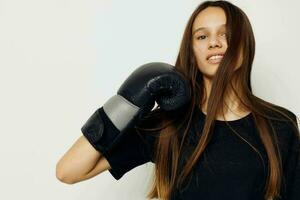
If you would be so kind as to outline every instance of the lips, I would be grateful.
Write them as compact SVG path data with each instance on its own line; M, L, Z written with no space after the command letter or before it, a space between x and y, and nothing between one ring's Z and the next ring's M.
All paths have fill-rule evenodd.
M224 54L222 53L218 53L214 54L210 54L207 58L208 63L213 64L219 64L222 60L224 56Z
M213 58L214 59L216 59L223 58L224 54L225 53L216 53L212 54L209 54L206 59L209 60Z

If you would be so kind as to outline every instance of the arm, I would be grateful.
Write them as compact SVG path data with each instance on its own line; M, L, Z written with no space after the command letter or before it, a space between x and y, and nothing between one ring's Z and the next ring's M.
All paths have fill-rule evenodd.
M60 181L65 183L70 184L76 183L93 177L97 175L106 170L110 169L110 165L102 154L94 149L93 147L87 140L84 136L81 136L73 145L63 156L59 161L56 166L56 176Z
M107 169L112 165L114 176L118 178L131 168L147 161L140 152L134 152L129 155L125 148L126 155L120 157L116 148L123 143L123 147L126 146L123 141L124 137L129 141L133 140L137 140L137 135L126 133L131 128L147 114L150 113L156 101L161 108L165 110L175 110L188 102L191 98L189 83L182 74L177 71L174 66L164 63L148 63L135 70L125 81L118 90L117 94L113 96L101 107L95 111L81 128L83 135L62 158L57 165L56 173L59 180L68 183L74 183L91 177ZM133 158L144 158L131 163L130 156ZM120 161L113 159L117 157ZM120 172L117 175L116 171Z
M297 126L297 130L294 129L290 131L291 136L288 144L289 148L286 162L284 168L284 183L285 183L282 188L283 191L282 194L283 197L282 200L296 200L300 199L300 146L300 140L299 129L297 119L295 114L291 113L290 113L292 118L296 124Z

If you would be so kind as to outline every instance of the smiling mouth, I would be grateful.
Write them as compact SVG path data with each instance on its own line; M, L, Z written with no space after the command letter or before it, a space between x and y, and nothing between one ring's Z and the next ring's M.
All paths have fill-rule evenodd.
M208 59L208 63L215 64L216 64L220 63L223 58L223 56L213 56Z

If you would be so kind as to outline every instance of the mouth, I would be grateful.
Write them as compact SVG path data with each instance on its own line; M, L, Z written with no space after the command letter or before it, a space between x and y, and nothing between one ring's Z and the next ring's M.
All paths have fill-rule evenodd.
M216 54L214 55L208 56L207 59L208 63L212 64L216 64L220 63L223 58L224 54Z

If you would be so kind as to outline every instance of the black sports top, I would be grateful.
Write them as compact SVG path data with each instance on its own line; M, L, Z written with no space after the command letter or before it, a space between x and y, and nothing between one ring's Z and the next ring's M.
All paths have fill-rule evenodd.
M209 200L218 200L222 199L235 200L263 200L264 192L263 190L266 183L268 162L266 151L259 137L252 113L242 118L228 122L234 130L241 136L239 137L226 125L225 121L216 120L214 128L214 133L203 154L192 171L192 175L187 183L182 189L174 191L171 198L173 200L190 200L194 199ZM132 129L112 152L105 156L111 167L109 171L116 180L120 179L127 172L136 167L148 162L154 162L155 141L158 137L154 137L149 134L138 134ZM300 142L293 130L290 123L286 122L276 122L274 124L279 132L278 135L279 147L281 152L284 176L281 192L282 200L300 200ZM193 117L194 123L190 130L188 141L187 150L192 151L196 146L200 136L196 134L195 129L202 131L206 116L197 106ZM245 140L259 151L264 161L258 155ZM296 117L292 112L287 110L296 122Z

